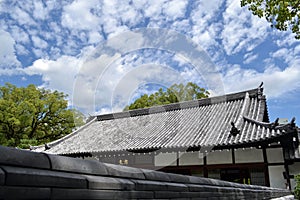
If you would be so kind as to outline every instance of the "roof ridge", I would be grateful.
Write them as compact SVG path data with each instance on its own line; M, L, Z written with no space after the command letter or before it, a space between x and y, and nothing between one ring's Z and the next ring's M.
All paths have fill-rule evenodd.
M263 95L263 90L262 86L257 88L240 92L232 93L223 95L193 100L174 103L164 105L149 107L151 108L143 108L126 111L99 115L96 115L97 120L100 121L115 119L139 116L165 112L171 111L191 108L209 105L231 101L237 100L245 98L246 93L248 93L250 98L251 97L258 97Z

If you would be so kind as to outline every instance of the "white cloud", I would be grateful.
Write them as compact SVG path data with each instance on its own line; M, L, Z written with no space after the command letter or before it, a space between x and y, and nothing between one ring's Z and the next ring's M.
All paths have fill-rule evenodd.
M109 107L101 107L103 108L99 108L101 109L99 110L94 113L91 114L93 115L99 115L111 113L114 111Z
M16 6L12 12L10 13L12 18L17 21L20 25L36 25L35 21L34 21L28 13L29 12L27 12L21 8L17 6Z
M102 34L101 36L99 32L95 31L91 32L93 31L91 31L88 36L88 43L92 44L93 43L100 43L98 42L103 41L103 37Z
M44 7L43 2L39 1L35 1L34 4L34 6L33 15L35 19L45 20L48 16L48 14L49 10L46 8L50 8L45 6Z
M246 64L248 64L252 62L256 59L257 59L258 55L259 54L253 54L253 52L249 52L251 53L248 53L244 55L244 59L243 63Z
M16 52L18 52L18 55L28 55L29 53L29 52L24 45L18 44L15 45Z
M10 32L12 36L15 40L17 43L28 44L30 41L28 34L24 29L19 26L13 25L12 27L11 25L11 30Z
M214 56L222 51L223 47L218 44L217 39L220 39L220 36L223 26L218 20L222 12L222 6L224 3L224 1L216 0L211 0L209 1L195 1L193 6L195 7L191 11L190 17L191 23L186 31L194 41L208 52L213 48L217 47L218 51L215 50L209 55Z
M273 29L274 34L277 35L275 42L278 47L289 47L296 43L300 44L299 43L299 42L300 41L295 39L295 35L291 32L289 31L285 32L277 30L278 29Z
M43 2L17 1L13 9L0 10L10 17L0 22L0 26L11 33L0 31L0 41L4 48L0 49L0 66L16 66L20 64L15 54L16 50L21 55L35 56L33 64L23 71L29 75L38 74L42 75L45 87L62 91L73 97L74 93L73 88L74 83L78 97L76 104L88 110L96 102L110 105L110 100L123 95L131 96L131 90L127 91L125 86L134 86L149 81L164 83L160 78L164 78L168 81L178 81L179 78L183 77L196 82L201 79L201 74L194 68L180 68L180 73L169 78L161 72L168 73L153 67L139 72L145 65L150 63L156 66L167 66L171 63L177 62L180 67L184 67L186 61L175 56L174 60L167 59L165 54L161 53L146 52L142 54L129 52L127 56L117 54L111 55L101 54L104 64L96 59L92 62L88 62L83 54L92 50L91 46L95 46L124 32L139 27L156 27L174 30L184 34L192 38L193 42L202 47L218 64L219 69L224 72L223 77L227 92L238 91L255 87L262 81L265 81L266 92L273 98L278 97L282 92L295 91L298 87L300 45L296 46L296 42L292 34L288 33L283 34L275 30L271 33L265 20L254 16L245 8L241 8L239 0L228 1L224 0L197 1L177 0L172 1L166 0L141 1L137 0L127 1L108 0L100 1L93 0L89 1L74 0L76 1L47 1ZM271 35L273 37L265 43L272 41L281 48L268 53L261 53L257 47ZM144 41L136 35L119 48L125 51L141 45ZM262 72L243 68L242 64L260 64L258 58L262 58ZM241 56L239 60L229 60L227 55ZM102 107L99 112L107 112L109 107ZM286 65L278 67L278 59ZM14 73L3 69L0 73ZM121 104L116 104L117 109L122 109ZM118 43L118 39L108 41ZM113 62L110 66L106 62Z
M262 81L264 82L265 92L269 99L280 98L284 98L285 94L295 91L300 89L300 59L298 58L293 61L288 67L284 69L280 69L279 67L274 66L268 67L262 72L258 72L252 69L243 69L239 66L235 65L229 68L223 76L223 79L226 92L236 92L251 88L257 87Z
M224 28L222 32L222 36L224 48L228 56L237 53L242 50L250 51L254 49L258 45L266 38L268 34L267 29L269 25L267 23L264 19L261 19L256 16L252 15L252 13L245 8L241 8L239 0L232 1L228 1L226 10L223 14L224 22Z
M181 17L184 17L186 10L187 2L188 4L187 0L175 0L171 1L168 1L168 2L164 4L164 12L170 19L175 21L177 19Z
M255 87L263 80L265 87L265 92L269 99L277 99L284 98L288 94L300 90L300 65L299 46L295 45L294 48L284 48L274 49L274 52L269 53L270 57L267 57L262 64L264 64L264 72L259 72L252 69L244 69L237 65L233 65L227 68L227 70L223 76L224 83L226 90L226 92L239 91ZM250 52L245 55L244 57L246 60L256 58L257 54ZM284 66L278 66L275 61L277 59L281 59Z
M35 35L31 37L32 41L33 41L33 45L37 48L41 48L42 49L47 48L48 45L46 41L37 36L35 36Z
M191 18L194 24L199 26L200 29L205 29L205 27L209 25L211 21L217 21L217 17L220 12L221 6L224 2L224 0L212 0L208 1L199 1L195 2L196 6L192 11L191 16Z
M9 33L2 30L0 30L0 43L2 47L0 49L0 68L15 68L20 66L20 62L18 61L16 56L14 47L15 43L14 39L13 39Z
M165 0L154 0L150 2L147 2L147 4L141 5L141 4L139 5L145 8L144 13L145 11L145 16L148 17L150 17L154 19L160 18L158 17L161 15L163 6L165 2Z
M274 58L281 58L285 57L288 53L288 49L284 48L283 48L281 49L280 49L273 53L271 53L271 56Z
M79 1L77 0L68 5L63 8L64 10L62 14L62 25L71 29L76 30L80 29L91 30L99 28L100 22L102 21L101 18L95 15L90 11L94 8L98 8L99 4L97 6L97 1L92 0L90 1Z
M80 66L80 61L78 58L70 56L63 56L55 60L39 59L35 61L32 65L24 69L24 73L28 74L29 75L37 75L35 74L41 75L44 82L43 86L47 88L52 89L58 90L64 92L69 95L72 94L74 80L78 70Z
M0 12L4 11L3 10L3 1L5 0L0 0Z

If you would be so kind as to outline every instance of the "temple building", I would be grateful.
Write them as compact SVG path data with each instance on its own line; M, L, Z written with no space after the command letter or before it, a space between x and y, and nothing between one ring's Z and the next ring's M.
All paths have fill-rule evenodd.
M247 184L262 185L281 188L294 188L294 175L300 173L299 138L299 131L294 118L289 121L278 119L273 122L269 122L268 110L263 88L259 87L254 89L220 96L148 108L95 116L84 126L72 133L56 141L49 143L44 146L34 147L33 151L42 151L48 153L74 157L81 157L85 159L96 159L102 162L152 169L168 172L219 179L229 181Z

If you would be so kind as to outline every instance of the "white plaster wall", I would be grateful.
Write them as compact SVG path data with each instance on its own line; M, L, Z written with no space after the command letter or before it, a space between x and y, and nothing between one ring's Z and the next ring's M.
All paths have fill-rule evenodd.
M263 162L263 153L262 149L248 148L243 149L239 149L235 150L235 162L238 163L246 163L259 162Z
M283 165L280 165L276 166L269 166L268 168L269 172L270 186L271 187L277 188L281 188L286 189L286 181L283 176L283 173L285 170Z
M177 153L160 153L157 155L155 155L155 166L176 166L177 164Z
M289 165L289 171L290 175L295 175L300 174L300 162L296 162L292 165ZM290 182L291 180L291 186L292 190L293 190L296 184L295 179L291 179Z
M199 152L187 152L183 153L184 152L180 153L179 154L179 165L183 166L184 165L203 165L203 154Z
M209 152L207 156L207 164L225 164L230 163L228 164L232 163L232 152L230 151L225 150L223 151L219 151Z
M284 162L283 153L282 148L268 148L270 149L266 149L268 163L273 163Z
M148 154L144 154L140 155L135 155L134 160L135 164L152 164L153 160L152 155Z

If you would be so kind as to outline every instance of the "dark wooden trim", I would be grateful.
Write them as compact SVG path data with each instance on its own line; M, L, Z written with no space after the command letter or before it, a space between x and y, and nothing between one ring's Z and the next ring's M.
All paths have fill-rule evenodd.
M246 163L230 164L221 164L207 165L206 167L210 169L221 168L240 168L255 167L260 167L264 166L264 163L260 162L256 162L258 163Z
M268 166L266 163L264 166L265 181L266 186L270 187L270 182L269 171Z
M262 149L263 155L263 159L265 164L269 164L268 163L267 155L266 148L264 148Z
M235 164L235 155L234 148L231 149L232 157L232 164Z
M204 165L203 170L203 176L207 178L208 176L207 161L207 154L205 151L203 154L203 167Z
M202 169L205 167L202 165L188 165L184 166L179 166L181 167L174 166L158 167L158 166L154 168L158 170L163 168L164 169L173 169L171 170L180 169L190 169L195 170L200 168Z
M286 175L286 177L285 177L287 181L287 185L289 190L293 189L291 188L291 184L289 170L288 164L285 162L284 166Z
M283 147L279 144L275 144L273 145L264 147L267 149L277 148L281 148Z
M268 186L269 188L270 184L270 180L269 176L268 163L266 148L265 147L261 150L263 151L264 167L265 181L266 186Z

